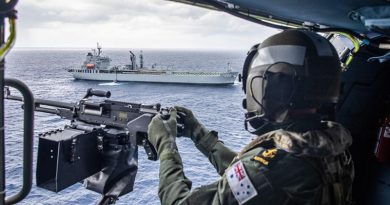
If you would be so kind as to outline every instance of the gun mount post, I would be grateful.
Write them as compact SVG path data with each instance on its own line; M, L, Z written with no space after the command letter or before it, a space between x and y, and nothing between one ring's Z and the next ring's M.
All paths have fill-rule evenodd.
M4 59L6 55L11 49L15 42L16 26L15 28L16 20L16 10L14 10L15 5L17 4L18 0L11 0L7 1L5 0L0 0L0 88L3 89L5 84L4 79L5 62ZM5 185L5 144L4 121L4 97L2 93L0 96L0 205L7 204L6 198ZM10 27L9 37L5 43L5 19L7 18L9 19Z
M5 203L5 143L4 122L4 96L2 93L0 96L0 205L6 204ZM4 59L3 58L0 62L0 86L3 90L4 84L4 71L5 67L4 63ZM4 44L4 18L3 18L1 19L0 20L0 44Z
M4 204L14 204L20 201L26 197L29 193L31 189L32 185L33 161L33 138L34 116L34 98L32 93L27 86L22 82L16 79L5 79L4 83L8 86L15 88L21 92L23 96L24 106L24 123L23 128L24 126L23 143L23 184L21 190L16 194L5 199ZM4 167L2 167L1 171L5 171ZM5 179L3 182L5 186Z

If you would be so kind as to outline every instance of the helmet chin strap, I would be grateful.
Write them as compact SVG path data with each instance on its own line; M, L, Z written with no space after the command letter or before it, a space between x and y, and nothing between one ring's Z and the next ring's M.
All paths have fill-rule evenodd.
M264 114L260 115L255 115L251 117L246 117L244 124L245 129L252 134L258 135L259 136L268 132L273 131L279 129L283 129L288 131L299 132L304 132L311 129L318 129L322 126L321 123L321 115L316 113L308 114L304 116L300 119L289 119L281 122L277 122L271 121L264 116ZM256 120L256 123L261 124L256 127L251 126L251 122ZM249 126L253 128L253 130L249 130ZM250 114L249 111L246 115Z
M244 126L246 130L252 134L259 135L261 135L274 130L281 129L288 127L291 123L289 120L284 120L280 122L277 122L271 121L263 114L259 115L255 115L251 117L247 117L249 115L255 113L253 112L248 112L244 115L246 115L244 122ZM260 122L260 126L254 127L251 125L255 120L257 124L258 123ZM284 115L284 119L286 119L288 111L287 109L283 115ZM249 127L250 127L254 128L253 129L252 131Z

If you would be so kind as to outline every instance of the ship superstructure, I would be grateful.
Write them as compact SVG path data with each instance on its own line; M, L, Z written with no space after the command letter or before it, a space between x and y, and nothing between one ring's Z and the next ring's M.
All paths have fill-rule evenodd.
M98 69L96 70L104 69L108 69L110 66L111 59L107 56L101 56L102 51L102 47L98 44L97 45L97 51L94 49L92 49L92 52L88 52L86 56L86 59L81 67L83 69Z
M148 82L163 83L174 83L197 84L212 84L216 85L221 84L233 84L237 78L238 72L233 72L230 67L226 72L214 72L182 71L176 71L152 68L145 68L144 66L142 51L139 57L140 61L139 65L137 64L136 55L130 50L130 65L111 66L111 58L107 56L102 56L102 48L98 43L97 50L93 49L92 52L88 52L85 60L79 69L75 69L71 68L66 70L71 73L75 79L106 81Z

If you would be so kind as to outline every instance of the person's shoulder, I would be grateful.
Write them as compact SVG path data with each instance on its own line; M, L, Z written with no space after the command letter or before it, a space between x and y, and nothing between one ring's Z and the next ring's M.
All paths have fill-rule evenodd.
M302 181L310 181L310 183L320 183L321 180L320 175L316 169L310 161L303 157L297 156L282 149L272 148L268 149L260 148L251 151L248 155L244 155L244 157L242 160L245 167L248 171L249 175L255 178L264 178L270 183L274 185L280 185L290 183L302 183Z
M264 149L266 148L259 148L255 149L243 156L243 160L247 163L244 164L250 164L254 167L258 168L264 171L267 171L275 169L285 168L292 167L300 169L304 169L308 166L307 160L303 157L298 156L292 153L290 153L282 149L274 148Z
M240 196L246 193L246 196L251 198L253 192L257 199L251 200L255 204L260 200L266 204L276 203L277 204L282 203L290 197L300 196L300 193L310 193L314 196L318 187L322 185L322 180L320 176L305 160L281 149L273 148L267 149L260 147L246 153L238 160L234 161L226 171L226 178L233 193Z

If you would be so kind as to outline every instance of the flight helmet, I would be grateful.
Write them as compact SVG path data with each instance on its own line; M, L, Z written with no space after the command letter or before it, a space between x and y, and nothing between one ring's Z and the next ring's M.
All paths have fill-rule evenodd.
M248 111L245 115L245 127L249 132L248 123L253 128L251 132L255 134L260 134L273 129L282 128L291 121L291 111L295 110L311 108L317 108L324 103L334 103L338 100L340 85L340 76L341 68L339 58L337 52L331 43L327 39L316 33L304 30L287 30L270 37L260 44L256 45L249 51L244 64L242 76L243 82L242 84L246 97L243 102L243 107Z

